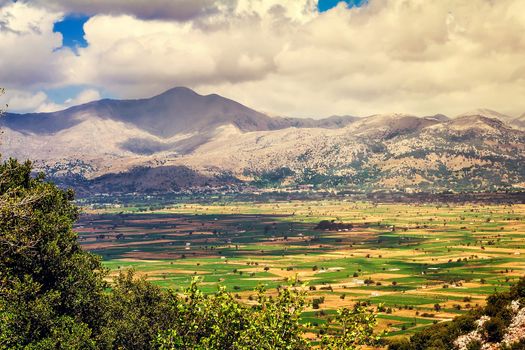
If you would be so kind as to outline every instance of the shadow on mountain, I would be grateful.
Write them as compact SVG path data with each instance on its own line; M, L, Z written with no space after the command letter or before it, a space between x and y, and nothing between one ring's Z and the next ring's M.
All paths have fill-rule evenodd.
M81 197L95 193L107 193L111 194L126 193L165 193L177 191L186 190L193 188L205 188L208 186L225 186L241 183L238 179L227 174L222 174L219 176L205 176L185 166L161 166L159 167L136 167L127 172L111 173L89 180L80 175L72 176L52 176L48 178L62 188L73 188L79 197Z
M71 128L79 124L81 120L62 112L55 112L53 113L40 113L18 114L6 113L0 120L0 127L3 127L18 131L23 134L51 135L63 130Z
M89 189L96 193L100 193L123 192L127 193L136 192L145 193L169 191L176 191L193 187L201 187L218 185L222 185L226 183L224 178L219 179L214 177L209 177L202 175L187 167L183 166L163 166L154 168L146 167L139 167L123 173L113 173L104 175L93 180L89 181ZM230 179L232 183L237 179Z

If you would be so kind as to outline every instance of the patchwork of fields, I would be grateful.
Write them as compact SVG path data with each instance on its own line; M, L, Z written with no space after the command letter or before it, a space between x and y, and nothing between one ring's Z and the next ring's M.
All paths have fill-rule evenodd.
M380 325L390 336L403 335L430 324L451 318L483 303L486 295L506 288L525 272L525 205L405 205L361 203L341 201L284 201L267 203L175 204L160 211L139 211L134 207L86 211L76 228L84 248L102 256L105 264L115 275L118 270L132 268L161 286L177 289L186 287L194 276L199 276L202 290L213 293L220 284L248 303L256 286L262 283L270 289L287 284L295 278L306 283L313 304L304 315L304 321L321 324L339 307L352 305L358 301L380 306ZM353 228L318 229L317 224L323 220L350 223Z

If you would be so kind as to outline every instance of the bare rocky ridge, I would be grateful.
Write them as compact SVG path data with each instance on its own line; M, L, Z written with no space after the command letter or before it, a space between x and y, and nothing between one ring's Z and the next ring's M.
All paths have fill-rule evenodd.
M511 125L522 130L525 130L525 113L519 117L515 119L512 120Z
M8 114L0 119L0 127L4 131L0 151L3 155L36 160L37 166L59 180L76 187L98 192L148 192L177 190L194 187L247 183L262 186L290 186L305 184L369 191L383 189L424 190L485 190L497 188L519 188L525 186L525 117L514 118L489 110L476 110L451 119L442 115L420 117L402 114L375 115L367 117L335 116L325 119L273 118L218 95L202 96L186 88L175 88L152 98L136 100L101 100L54 113Z

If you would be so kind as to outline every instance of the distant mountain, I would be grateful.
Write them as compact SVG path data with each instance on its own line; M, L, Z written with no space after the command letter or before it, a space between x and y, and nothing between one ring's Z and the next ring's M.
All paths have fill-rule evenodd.
M522 129L525 129L525 118L523 117L525 114L517 118L488 109L479 109L463 114L457 117L467 116L471 116L475 115L490 118L501 120L511 126Z
M37 113L20 115L8 114L4 117L3 125L17 131L36 134L52 134L72 127L92 117L130 124L153 135L164 138L169 138L182 133L200 132L212 130L223 124L232 124L244 131L269 130L281 128L282 120L275 120L238 103L215 94L203 96L187 88L181 87L176 87L152 98L132 100L115 100L105 99L69 108L63 111L51 113Z
M512 125L523 130L525 130L525 113L520 116L521 117L516 118L511 121L511 125Z
M6 114L0 121L0 126L33 138L37 136L47 137L52 136L56 140L66 132L87 143L97 133L107 134L109 145L115 140L110 135L117 136L125 129L126 136L116 148L141 155L149 155L157 152L171 150L181 153L188 153L209 140L220 126L231 125L244 132L275 130L291 127L303 128L308 127L334 128L346 125L354 121L356 117L333 117L321 120L293 118L272 118L234 101L214 94L204 96L184 87L176 87L152 98L132 100L115 100L105 99L69 108L65 110L51 113ZM93 147L101 147L98 141Z
M343 126L355 120L355 117L346 116L342 117L336 116L321 120L293 118L272 118L247 107L239 103L215 94L203 96L186 87L176 87L152 98L132 100L117 100L105 99L69 108L65 110L51 113L41 113L17 114L7 113L0 124L16 131L40 135L53 134L70 128L92 117L130 124L153 135L164 138L169 138L178 134L199 133L215 130L219 126L230 124L245 132L250 131L275 130L293 126L298 127L325 127L330 128Z
M360 119L354 116L337 116L335 115L330 117L322 119L304 118L291 118L287 117L281 118L274 118L280 121L280 126L283 127L311 128L321 128L334 129L344 127Z
M484 108L480 108L459 115L458 117L471 116L476 116L474 115L497 119L505 121L514 119L510 116L509 115L503 114L493 110Z
M387 190L423 190L427 191L462 190L466 191L525 187L525 117L515 118L486 109L472 111L451 119L441 114L423 117L403 114L383 114L359 118L351 116L335 116L323 119L271 117L216 94L202 96L187 88L177 87L152 98L133 100L101 100L52 113L8 114L0 119L0 127L3 131L0 152L5 156L34 159L38 167L63 184L73 186L83 192L162 192L210 186L245 184L276 187L310 184L322 187L346 188L364 191Z

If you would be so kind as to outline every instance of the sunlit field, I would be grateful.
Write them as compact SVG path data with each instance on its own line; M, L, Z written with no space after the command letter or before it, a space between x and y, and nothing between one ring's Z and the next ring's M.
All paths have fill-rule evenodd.
M368 302L379 307L380 328L386 330L389 336L409 334L432 323L450 319L477 305L482 305L486 296L496 291L504 290L524 272L525 236L525 205L405 205L361 203L341 201L287 201L267 203L178 204L159 211L139 211L134 207L86 210L76 228L84 248L102 256L105 264L115 275L119 270L132 268L160 286L178 289L187 287L192 278L199 277L201 290L212 293L222 284L242 301L249 302L254 294L253 289L262 283L270 290L296 279L306 284L312 304L304 315L304 323L321 324L338 308L359 302ZM352 228L319 229L315 227L323 220L352 224Z

